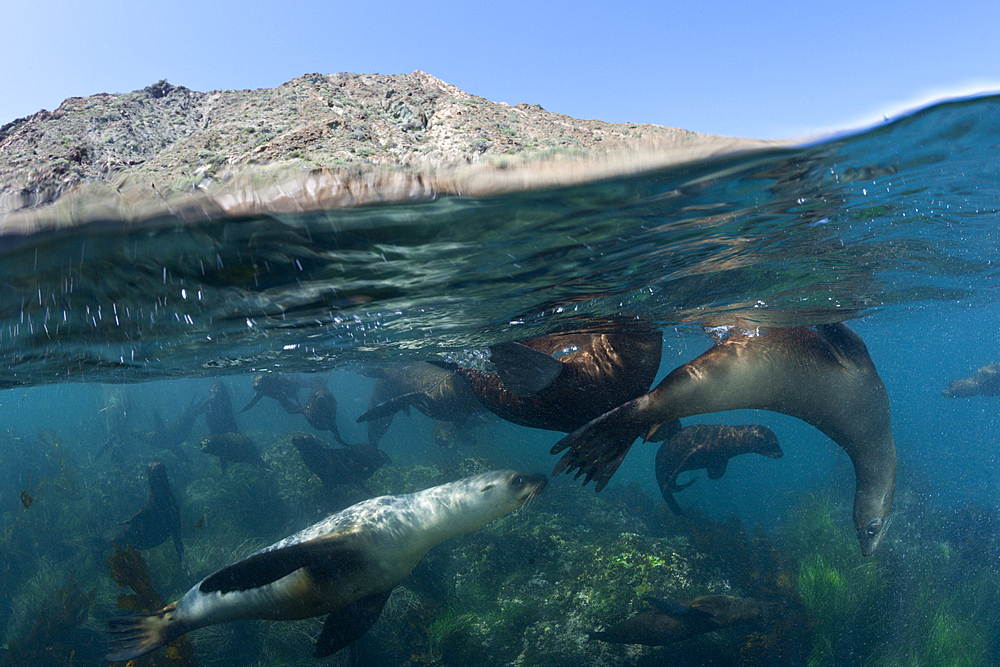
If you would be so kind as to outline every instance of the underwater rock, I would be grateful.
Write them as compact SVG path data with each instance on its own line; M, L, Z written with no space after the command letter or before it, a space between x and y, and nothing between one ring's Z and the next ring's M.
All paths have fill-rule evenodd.
M664 646L723 628L749 624L770 618L779 612L781 606L779 602L737 597L726 595L708 595L691 598L683 598L676 600L647 596L643 599L651 604L650 608L602 631L589 633L591 638L610 643L639 644L650 646Z

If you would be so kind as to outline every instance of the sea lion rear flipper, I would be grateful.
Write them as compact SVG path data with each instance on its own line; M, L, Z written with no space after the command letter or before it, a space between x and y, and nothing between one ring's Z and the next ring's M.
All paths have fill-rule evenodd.
M357 418L356 423L375 421L392 416L396 413L400 411L408 408L422 398L426 394L418 391L401 395L383 402L370 409Z
M595 419L562 439L551 448L550 453L556 454L568 449L554 468L553 477L565 471L567 475L577 469L576 479L586 474L584 485L592 479L596 480L595 492L600 492L608 483L636 439L649 428L650 423L641 417L638 398L614 409Z
M684 516L684 512L677 502L672 492L665 488L661 490L661 494L675 516Z
M368 631L377 620L391 593L391 590L374 594L356 601L327 616L321 633L315 644L314 658L324 658L342 649L355 641Z
M536 350L520 343L512 342L489 346L490 358L500 378L509 391L519 397L538 393L550 385L563 371L563 363L552 356Z
M210 575L197 586L201 593L242 591L261 587L303 568L308 568L312 576L327 579L338 577L349 577L365 566L361 553L350 535L338 535L331 538L321 538L257 553Z

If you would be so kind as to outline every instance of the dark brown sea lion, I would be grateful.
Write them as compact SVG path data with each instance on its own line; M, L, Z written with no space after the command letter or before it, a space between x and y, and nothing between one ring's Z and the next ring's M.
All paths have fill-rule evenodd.
M357 418L357 422L368 422L369 444L377 444L387 430L396 412L414 407L432 419L441 422L452 422L462 427L472 416L484 413L483 408L464 379L453 371L424 362L417 362L413 364L388 366L366 372L378 378L369 401L369 410Z
M251 383L256 394L240 412L246 412L259 402L265 396L276 400L287 413L294 414L301 412L302 404L298 395L299 390L306 385L296 376L280 373L262 373L254 376Z
M576 470L597 482L598 491L606 485L636 438L646 433L646 439L662 423L693 415L737 409L762 409L783 413L806 421L834 440L850 456L856 475L854 521L863 554L870 555L883 539L893 501L896 470L896 457L886 390L862 340L842 323L808 328L776 328L755 336L736 331L691 362L674 369L654 390L599 417L558 442L551 450L553 454L569 449L555 468L554 474Z
M220 381L214 381L210 387L209 396L205 403L206 423L210 434L239 433L232 406L230 394L226 386Z
M722 425L696 425L686 427L661 444L656 456L655 465L656 478L664 499L676 515L684 514L673 495L694 483L697 477L681 485L676 484L678 475L686 471L706 469L709 479L720 479L725 473L729 460L738 455L754 453L773 458L780 458L783 454L775 434L769 429L761 425L730 426Z
M968 397L977 395L990 396L1000 396L1000 362L979 368L972 377L958 379L950 383L948 387L941 392L944 397Z
M210 434L201 440L201 452L219 457L223 473L226 473L228 462L241 463L246 463L263 468L269 468L268 464L261 458L259 451L252 439L241 433L230 432Z
M368 445L353 445L338 449L333 449L311 434L297 433L292 436L291 441L300 454L306 467L318 477L327 489L340 485L360 485L384 465L391 463L389 457L379 448Z
M311 427L320 431L330 431L340 445L348 446L341 436L337 424L337 401L326 385L326 381L313 382L310 394L306 402L297 412L303 414Z
M593 331L558 334L490 347L491 359L498 370L497 374L463 368L457 371L469 384L474 394L487 409L503 419L527 427L567 432L573 431L606 412L641 395L648 390L658 371L662 348L662 334L643 319L623 316L593 320Z
M781 602L773 602L750 598L740 598L723 595L709 595L692 598L684 598L676 601L650 597L644 598L652 604L651 608L614 625L602 632L589 632L591 638L610 643L664 646L723 628L749 624L771 618L779 612L782 606Z
M159 462L152 462L147 467L146 473L149 486L149 494L146 504L136 515L122 523L113 541L143 550L153 548L163 543L168 537L172 538L180 563L184 567L184 548L181 538L181 523L179 507L171 490L165 466Z

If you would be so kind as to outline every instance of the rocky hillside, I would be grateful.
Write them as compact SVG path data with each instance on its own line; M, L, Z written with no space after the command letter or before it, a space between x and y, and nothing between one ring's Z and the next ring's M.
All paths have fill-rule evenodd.
M133 198L163 198L165 194L212 192L241 174L244 183L260 184L245 174L267 173L271 183L318 172L339 174L334 190L355 190L348 203L356 203L358 175L378 173L377 183L369 177L364 188L384 200L387 188L412 199L415 178L421 190L486 192L519 188L539 181L538 165L588 163L572 180L594 176L593 160L624 153L662 154L698 148L697 155L757 147L763 143L706 136L666 127L579 120L549 112L537 105L496 103L471 95L418 70L411 75L309 74L272 89L198 92L162 81L136 92L67 99L59 108L17 120L0 127L0 213L44 207L68 193L103 183L103 192L128 193ZM454 186L456 169L471 165L461 186ZM532 174L511 179L510 173L527 165ZM567 180L561 175L548 177L548 182ZM481 173L492 174L484 185Z

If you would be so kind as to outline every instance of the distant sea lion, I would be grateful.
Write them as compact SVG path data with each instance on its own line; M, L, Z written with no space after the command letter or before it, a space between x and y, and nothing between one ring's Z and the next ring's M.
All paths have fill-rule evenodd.
M314 383L306 403L299 408L298 412L303 414L311 427L320 431L330 431L337 442L344 446L348 446L341 436L337 424L337 401L326 385L325 380Z
M673 370L654 390L613 410L562 439L550 450L554 454L569 449L557 465L553 474L575 471L597 481L598 491L606 485L636 438L645 433L647 438L662 423L692 415L738 409L763 409L783 413L806 421L835 441L850 456L856 475L854 521L863 554L869 555L881 544L894 497L896 458L886 391L862 340L842 323L808 328L776 328L756 336L736 331L697 358Z
M651 597L644 598L652 604L651 608L614 625L602 632L589 632L591 638L610 643L629 644L640 644L648 646L664 646L723 628L753 623L773 617L781 608L781 603L722 595L710 595L691 598L684 598L676 601Z
M414 407L432 419L441 422L451 422L463 427L472 416L484 413L483 407L477 399L464 379L453 371L423 361L410 364L389 366L365 373L378 377L369 402L369 410L356 419L358 423L368 422L369 444L377 444L387 430L396 412Z
M285 411L291 414L297 414L301 411L302 405L298 395L299 390L305 386L301 379L295 376L282 373L263 373L253 376L252 383L255 395L239 413L246 412L259 402L265 395L277 401Z
M491 346L491 360L498 370L497 374L471 369L458 369L458 373L467 380L474 394L487 409L503 419L526 427L568 432L575 430L608 411L641 395L648 390L658 371L662 348L662 334L642 318L614 317L593 320L594 332L571 332Z
M210 434L235 433L239 432L232 406L230 394L225 384L220 381L214 381L210 387L209 396L205 403L206 423Z
M253 440L244 434L231 432L211 434L201 440L201 452L219 457L223 473L226 473L228 462L241 463L246 463L263 468L269 468L268 464L261 458L259 451Z
M995 363L983 367L977 370L972 377L958 379L950 383L948 387L941 392L944 397L968 397L976 395L991 396L1000 396L1000 363Z
M676 515L683 515L682 511L673 494L686 488L695 482L697 477L681 485L677 485L677 476L683 472L706 468L709 479L720 479L725 473L729 460L738 455L754 453L773 458L780 458L783 454L776 436L770 429L761 425L728 426L722 425L692 425L684 428L661 444L656 456L655 465L656 478L664 499Z
M318 477L327 489L340 485L360 485L369 478L381 467L391 462L388 456L379 448L368 445L352 445L334 450L311 434L297 433L290 440L301 456L306 467Z
M181 523L179 507L171 490L165 466L159 462L152 462L147 467L146 472L149 489L149 495L143 508L134 516L121 524L121 528L115 537L114 541L143 550L153 548L163 543L168 537L172 538L180 563L184 567L184 548L181 538Z
M329 614L316 645L315 657L325 657L355 641L375 623L392 590L403 581L426 552L441 541L479 529L498 518L513 512L543 490L546 477L507 470L490 472L407 495L379 497L361 502L203 579L176 602L151 615L108 619L113 642L107 659L116 662L134 659L200 627L244 619L293 620Z

